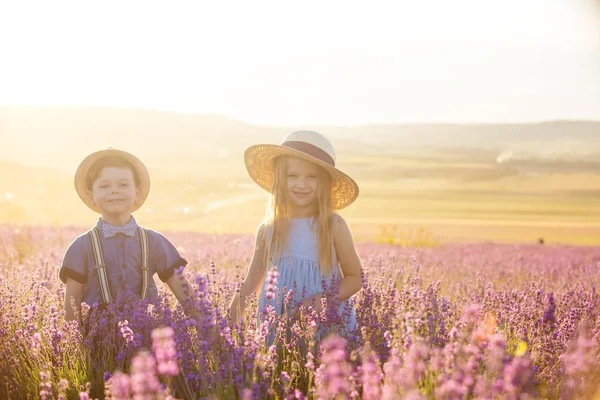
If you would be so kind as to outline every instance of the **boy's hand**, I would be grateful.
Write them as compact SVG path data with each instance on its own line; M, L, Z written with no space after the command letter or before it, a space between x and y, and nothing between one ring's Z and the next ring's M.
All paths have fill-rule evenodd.
M67 279L66 285L64 302L65 318L68 321L72 321L80 319L81 309L81 303L83 299L83 291L84 285L72 279Z
M193 312L193 310L189 310L190 306L194 304L194 291L191 285L187 279L181 274L176 273L167 280L166 282L169 287L177 299L179 303L183 306L186 312ZM190 307L195 310L197 307Z

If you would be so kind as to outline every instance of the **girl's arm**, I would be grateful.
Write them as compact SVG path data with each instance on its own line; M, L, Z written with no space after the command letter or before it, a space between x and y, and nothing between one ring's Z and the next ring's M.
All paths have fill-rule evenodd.
M243 313L245 309L245 304L246 298L257 290L263 282L265 274L265 268L264 261L266 240L265 237L265 228L263 224L258 228L255 240L254 252L247 273L239 292L236 292L230 303L230 314L231 322L234 323L238 322L240 317L243 317Z
M78 282L73 279L67 279L66 284L65 296L64 300L65 320L70 321L77 320L80 314L81 310L81 304L83 296L83 290L84 284ZM71 303L73 302L75 309L74 309Z
M346 300L357 292L362 288L361 273L361 262L354 245L353 237L349 227L345 220L341 216L334 226L334 242L336 253L340 266L343 278L340 283L340 301Z
M354 242L352 234L348 225L340 215L333 228L335 250L340 266L342 274L339 291L339 300L344 301L356 293L362 288L361 273L361 262L354 246ZM321 293L303 301L303 306L312 306L317 312L321 312Z

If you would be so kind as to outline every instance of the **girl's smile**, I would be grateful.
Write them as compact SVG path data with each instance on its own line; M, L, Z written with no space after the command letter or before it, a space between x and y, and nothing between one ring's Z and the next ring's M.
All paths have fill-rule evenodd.
M317 205L318 181L318 166L308 161L293 157L289 157L286 162L287 164L287 190L290 203L295 214L306 214L312 213Z
M300 197L307 196L311 194L310 192L302 192L292 191L292 193L296 196Z

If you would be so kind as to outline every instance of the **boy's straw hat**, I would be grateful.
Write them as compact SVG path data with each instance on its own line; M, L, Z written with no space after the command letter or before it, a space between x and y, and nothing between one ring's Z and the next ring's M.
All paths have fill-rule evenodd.
M150 187L150 177L147 169L142 161L133 155L127 152L111 148L95 152L87 156L80 164L75 174L74 183L77 193L81 199L88 207L101 214L101 210L92 201L87 185L87 181L90 169L96 162L105 157L119 157L129 162L133 167L139 179L139 194L133 210L134 211L140 208L145 201L149 193Z
M335 167L336 156L333 146L327 138L318 132L302 130L291 133L284 138L280 145L264 144L254 145L245 150L245 164L250 176L259 186L272 193L274 181L274 161L276 157L287 155L313 162L326 170L332 178L332 208L337 209L342 209L354 202L359 193L359 187L353 179Z

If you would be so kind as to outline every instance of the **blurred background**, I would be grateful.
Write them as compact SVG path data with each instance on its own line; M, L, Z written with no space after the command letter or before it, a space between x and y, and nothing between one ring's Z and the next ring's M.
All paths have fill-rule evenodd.
M151 195L135 216L141 224L158 230L221 233L251 233L262 218L268 196L247 177L242 152L253 143L277 143L295 129L315 129L329 137L336 147L338 167L356 179L362 189L358 201L340 213L348 219L358 240L418 244L438 242L483 241L600 244L600 2L589 0L452 1L288 2L263 1L247 2L27 2L0 3L0 217L1 223L90 227L97 216L80 202L73 188L73 175L80 161L91 152L109 147L131 151L146 162L152 177Z

